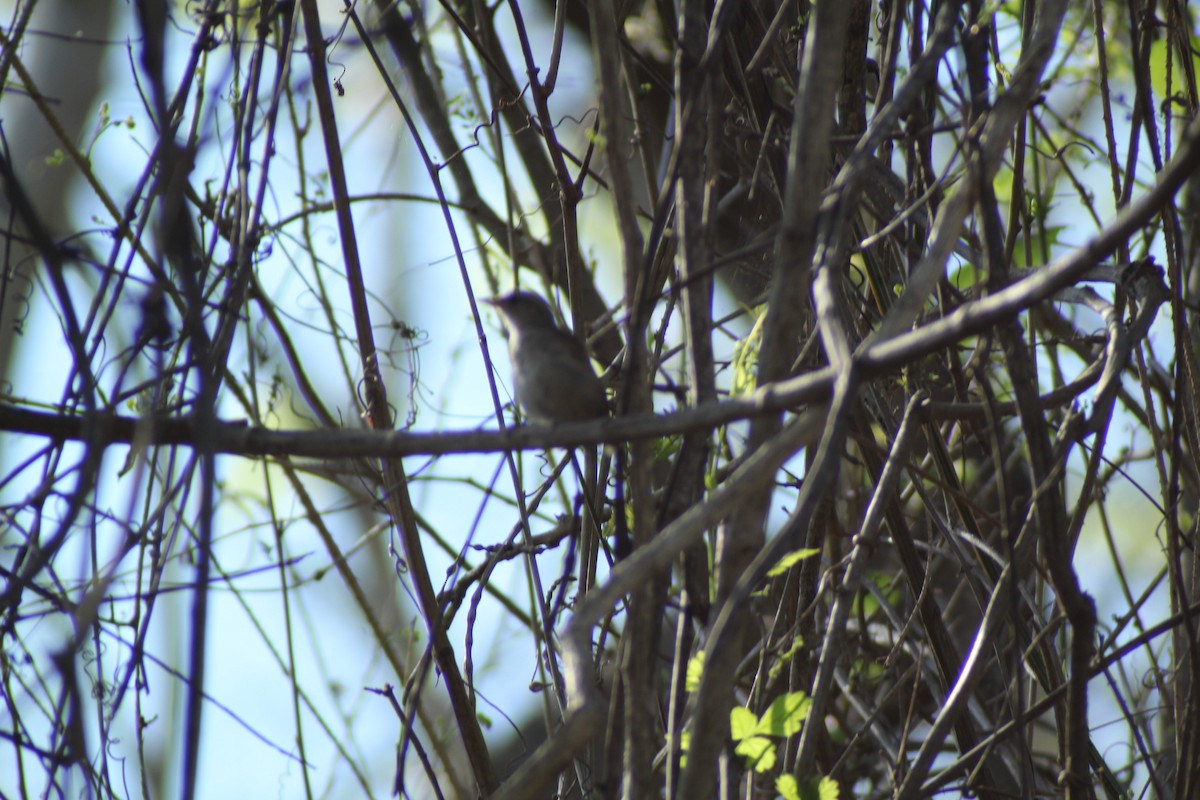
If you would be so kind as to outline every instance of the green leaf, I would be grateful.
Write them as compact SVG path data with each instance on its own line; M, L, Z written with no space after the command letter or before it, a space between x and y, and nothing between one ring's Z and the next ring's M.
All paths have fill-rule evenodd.
M730 711L730 723L732 740L740 741L752 736L757 731L759 724L754 714L748 709L739 705Z
M769 672L770 680L774 680L778 678L784 668L786 668L791 660L803 649L804 643L803 635L796 634L787 650L781 653L771 666Z
M685 677L685 691L691 693L699 690L702 675L705 657L704 651L701 651L689 659Z
M1159 37L1151 46L1148 63L1152 87L1159 99L1164 99L1168 90L1167 71L1167 50L1171 45L1170 39L1166 37ZM1172 72L1171 89L1173 93L1177 95L1181 93L1185 86L1185 77L1178 52L1174 52L1172 56ZM1200 61L1195 54L1196 38L1191 40L1194 68L1200 67Z
M810 710L811 700L805 692L792 692L776 698L758 722L753 733L784 737L793 735L799 731Z
M967 291L975 287L981 276L974 264L967 262L961 265L958 269L954 271L949 279L949 283L957 289L961 291Z
M776 747L770 740L763 737L753 736L740 742L735 749L735 753L743 758L747 766L752 768L757 772L766 772L773 768L776 762Z
M871 581L892 604L898 602L901 594L893 583L893 576L885 571L869 571L866 579ZM879 607L879 602L873 593L863 589L855 598L856 606L853 611L856 616L860 614L865 618L869 619L876 613Z
M837 782L828 776L819 779L814 777L800 781L796 781L793 776L789 776L793 780L789 787L793 790L794 794L783 796L789 800L839 800L839 786ZM778 791L780 780L777 780L776 785Z
M1027 263L1025 248L1023 243L1018 244L1013 253L1013 266L1023 269L1042 264L1044 259L1053 257L1054 252L1060 245L1061 235L1067 230L1065 226L1044 226L1045 235L1035 234L1029 236L1030 242L1030 249L1034 263L1032 264Z
M735 344L731 365L733 369L731 396L736 397L750 393L755 389L757 380L759 350L761 345L766 312L766 304L750 311L755 320L754 325L746 337Z
M775 788L784 800L801 800L799 785L795 777L790 774L784 774L777 777L775 783Z
M787 554L783 556L775 566L767 573L767 577L775 577L784 573L794 565L804 559L811 557L820 553L820 549L807 548L803 548Z
M654 455L656 459L668 459L678 453L682 443L682 436L667 436L654 440Z

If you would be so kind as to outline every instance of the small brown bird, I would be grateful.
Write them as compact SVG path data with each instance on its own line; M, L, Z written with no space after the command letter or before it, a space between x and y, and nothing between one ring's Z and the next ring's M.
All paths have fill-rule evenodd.
M603 385L593 368L585 349L576 337L558 327L546 302L532 293L519 291L486 302L499 310L508 330L508 346L516 398L528 419L537 422L550 423L587 420L608 415L608 404Z

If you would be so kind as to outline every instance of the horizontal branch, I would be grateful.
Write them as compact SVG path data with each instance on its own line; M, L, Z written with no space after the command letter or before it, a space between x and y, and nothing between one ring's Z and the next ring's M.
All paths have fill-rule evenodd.
M214 452L245 456L286 456L320 458L387 457L524 450L632 441L703 430L759 415L811 403L828 396L833 372L826 368L789 381L786 393L775 387L755 392L745 399L729 400L665 415L648 414L553 425L526 425L499 431L475 431L419 433L357 429L273 430L237 422L221 422L206 428L207 446ZM52 439L90 442L94 445L192 445L197 441L199 428L191 417L139 418L108 412L72 414L35 411L0 402L0 431L45 437Z
M746 396L665 415L648 414L551 426L525 426L499 431L416 433L340 429L276 431L235 422L219 423L207 432L216 440L206 443L216 452L246 456L281 456L347 458L490 452L630 441L691 432L825 400L830 396L834 372L828 367L762 387ZM853 357L865 381L895 371L904 365L969 336L980 334L1001 320L1050 298L1063 288L1083 278L1124 239L1144 225L1168 202L1200 161L1200 117L1189 126L1174 160L1164 169L1155 188L1123 210L1098 236L1072 253L989 296L964 305L950 315L889 339L865 342ZM62 414L25 409L9 403L0 403L0 431L88 442L103 446L120 444L189 445L196 442L198 427L191 418L135 418L104 411L85 414Z

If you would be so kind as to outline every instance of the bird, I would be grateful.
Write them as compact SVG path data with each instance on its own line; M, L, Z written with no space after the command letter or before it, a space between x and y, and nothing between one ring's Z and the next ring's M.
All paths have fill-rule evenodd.
M525 291L517 291L485 302L498 310L508 330L508 347L516 399L528 420L539 423L556 423L588 420L608 416L609 408L604 386L593 368L585 347L574 335L558 327L547 303L538 295Z

